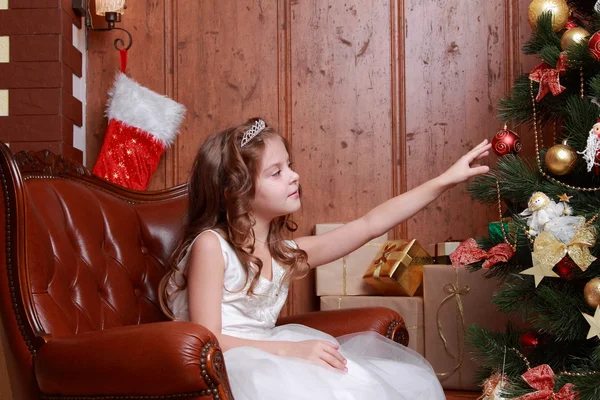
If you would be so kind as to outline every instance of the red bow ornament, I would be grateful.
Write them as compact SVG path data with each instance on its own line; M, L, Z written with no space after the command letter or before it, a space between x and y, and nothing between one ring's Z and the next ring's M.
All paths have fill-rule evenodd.
M570 383L565 384L557 393L554 392L555 378L555 374L549 365L544 364L537 367L530 369L522 375L523 379L533 388L538 390L537 391L520 397L514 400L544 400L548 399L557 400L576 400L580 394L574 390L574 385Z
M546 94L550 91L555 96L563 92L566 88L560 84L560 75L566 71L567 65L567 60L565 52L561 52L555 69L545 62L543 62L537 66L530 72L529 77L530 79L539 83L539 88L538 93L535 99L537 102L541 101Z
M449 255L450 259L452 263L453 267L457 268L486 259L482 266L484 269L488 269L495 264L499 262L506 262L511 259L514 254L514 249L509 244L503 243L497 245L493 247L488 251L481 249L473 238L470 238L460 244L456 250Z

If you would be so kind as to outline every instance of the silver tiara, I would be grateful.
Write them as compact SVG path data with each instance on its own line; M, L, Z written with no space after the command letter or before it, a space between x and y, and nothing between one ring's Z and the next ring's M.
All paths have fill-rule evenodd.
M259 119L254 123L252 127L245 132L244 133L241 143L241 147L245 146L248 142L249 142L263 130L264 130L266 126L265 122L261 119Z

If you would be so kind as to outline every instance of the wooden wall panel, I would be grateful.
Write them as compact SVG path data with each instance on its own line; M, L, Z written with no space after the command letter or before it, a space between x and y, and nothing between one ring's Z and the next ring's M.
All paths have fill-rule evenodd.
M354 219L390 197L392 192L391 143L391 112L390 33L389 2L384 0L374 2L354 1L330 3L315 1L311 7L301 1L292 5L292 70L293 128L292 141L296 166L304 189L303 210L299 215L300 229L299 234L309 234L316 223L347 221ZM294 311L305 311L314 306L306 293L315 293L310 280L305 280L303 288L294 292Z
M158 189L186 181L196 150L209 134L254 116L262 116L291 141L296 165L305 193L302 212L297 215L301 234L310 234L315 223L353 220L386 199L437 175L483 138L491 139L502 123L495 120L495 107L517 72L531 69L532 61L521 57L520 48L530 33L526 19L526 6L515 0L500 2L441 0L393 0L330 2L280 0L276 2L169 0L155 0L129 5L122 24L134 34L134 44L130 52L129 74L141 84L171 97L188 107L188 114L176 143L163 158L149 188ZM488 221L496 219L495 208L485 208L469 200L463 184L442 196L422 213L398 228L395 233L405 237L415 237L425 244L452 237L463 238L485 232ZM118 54L112 47L113 34L90 33L88 93L88 166L92 167L101 146L106 125L103 114L107 94L118 66ZM293 284L288 313L297 313L314 309L316 305L311 277Z
M506 88L505 20L507 8L505 3L480 0L465 2L446 0L433 2L425 0L406 0L405 16L406 20L406 107L407 155L406 164L408 189L412 188L444 171L463 154L487 137L489 141L502 126L495 116L495 109ZM446 238L463 239L487 232L487 222L498 218L496 207L487 208L471 200L466 193L466 184L461 184L447 192L408 222L408 234L423 243L443 242ZM495 158L491 156L489 164L493 166Z
M176 52L176 72L177 97L188 109L187 118L178 139L176 150L178 160L176 164L176 182L186 182L195 155L199 147L209 134L244 121L250 117L261 116L271 125L278 126L278 49L277 40L278 19L276 2L258 2L245 0L233 2L179 1L175 17L177 45Z

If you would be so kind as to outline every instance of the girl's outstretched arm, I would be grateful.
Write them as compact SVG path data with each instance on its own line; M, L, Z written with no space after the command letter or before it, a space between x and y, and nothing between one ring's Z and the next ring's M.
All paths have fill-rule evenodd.
M388 231L417 213L451 187L472 177L489 171L489 167L478 165L476 162L489 155L490 144L485 140L462 157L458 161L442 174L407 192L393 198L379 205L360 218L322 235L301 237L296 240L298 246L308 253L308 263L313 267L325 264L337 259L353 251L370 240Z

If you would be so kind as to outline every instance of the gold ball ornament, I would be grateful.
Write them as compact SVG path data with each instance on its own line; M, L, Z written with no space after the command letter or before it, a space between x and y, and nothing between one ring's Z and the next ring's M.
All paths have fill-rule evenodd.
M600 278L593 278L585 285L584 290L584 297L587 304L595 309L600 303Z
M572 45L579 43L583 41L591 34L586 30L580 27L575 27L570 29L569 29L562 35L561 42L561 48L563 51L568 49Z
M544 162L547 169L552 173L560 176L565 175L571 172L578 158L577 153L573 148L568 145L566 139L562 144L558 144L551 147L546 153Z
M535 28L537 24L538 17L545 12L552 12L552 29L556 32L564 28L569 17L569 9L565 0L534 0L529 4L528 15L528 19L531 26Z

